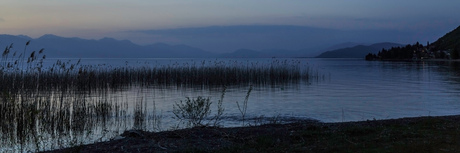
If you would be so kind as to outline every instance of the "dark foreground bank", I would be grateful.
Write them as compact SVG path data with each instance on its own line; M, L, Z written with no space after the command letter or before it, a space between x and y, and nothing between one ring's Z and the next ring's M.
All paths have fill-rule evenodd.
M224 128L201 127L181 130L154 133L139 131L128 131L116 140L52 151L49 152L172 152L420 152L460 152L460 115L455 116L425 117L409 118L338 123L324 123L309 121L286 124L274 124L250 127Z

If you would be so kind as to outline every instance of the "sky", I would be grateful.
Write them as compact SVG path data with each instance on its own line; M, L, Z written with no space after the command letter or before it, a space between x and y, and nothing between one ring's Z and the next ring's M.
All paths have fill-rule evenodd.
M148 44L153 42L168 41L167 39L138 31L213 26L248 25L288 25L305 26L343 30L390 30L409 31L422 34L436 29L440 31L451 30L460 25L460 1L455 0L320 0L189 0L79 0L0 0L0 34L27 35L35 38L45 34L53 34L66 37L77 37L89 39L100 39L106 37L112 37L118 39L127 39L139 44Z

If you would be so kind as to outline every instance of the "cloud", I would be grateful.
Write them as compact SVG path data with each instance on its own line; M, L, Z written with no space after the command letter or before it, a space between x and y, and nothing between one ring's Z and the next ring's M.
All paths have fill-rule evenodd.
M0 22L5 22L5 20L4 19L0 17Z

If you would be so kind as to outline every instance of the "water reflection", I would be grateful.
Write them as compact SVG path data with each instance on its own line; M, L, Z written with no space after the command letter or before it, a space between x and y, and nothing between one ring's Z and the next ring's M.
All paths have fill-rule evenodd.
M172 118L171 110L173 104L187 97L205 96L214 97L215 90L227 85L233 90L237 92L250 85L254 85L260 88L270 88L270 86L283 86L293 84L302 84L311 80L319 80L319 75L313 73L313 69L296 59L265 59L263 63L259 61L244 61L232 60L228 61L220 60L195 62L191 63L175 62L171 65L111 67L96 67L92 65L80 65L80 59L76 64L71 61L63 62L59 60L49 68L31 68L23 69L20 64L6 67L2 67L1 96L0 110L4 113L0 115L2 122L0 129L1 144L0 151L38 151L72 146L106 140L128 129L137 129L153 131L175 128L184 128L177 125L177 121Z
M252 119L247 123L254 124L275 119L293 120L298 119L315 119L326 122L337 122L423 116L451 115L460 113L460 105L458 101L460 94L460 62L390 62L366 61L359 59L242 59L230 62L226 59L220 59L228 63L237 63L242 68L255 65L258 67L265 66L270 73L270 64L273 60L284 61L300 61L300 66L291 68L292 63L280 70L278 74L289 74L285 76L271 76L267 73L251 73L243 75L238 72L239 76L252 75L253 81L235 81L227 84L227 89L223 103L225 110L222 120L222 126L241 126L241 115L235 102L242 102L250 85L255 85L248 102L247 118ZM190 80L195 85L177 84L178 80L169 84L161 81L149 84L137 84L132 81L121 80L119 84L103 80L94 83L87 80L66 87L74 87L72 91L62 87L62 82L51 85L49 89L33 86L27 90L13 90L2 94L1 110L5 110L2 117L3 121L0 132L2 139L1 151L12 150L28 150L57 148L106 140L128 129L142 129L152 131L168 130L176 127L177 123L172 112L174 103L189 97L205 96L210 97L212 102L217 102L221 94L223 85L197 85ZM178 63L173 67L178 68L191 60L200 61L196 59L160 59L147 59L138 63ZM294 79L297 73L284 73L299 69L303 72L309 72L312 77L308 79ZM134 76L122 75L122 69L113 75L133 80ZM260 81L264 75L268 78L279 78ZM215 74L220 78L228 78L223 74ZM216 108L213 104L211 112L216 113ZM97 88L86 88L88 83ZM214 59L204 62L214 64ZM92 76L89 72L84 76ZM204 75L192 74L197 77Z

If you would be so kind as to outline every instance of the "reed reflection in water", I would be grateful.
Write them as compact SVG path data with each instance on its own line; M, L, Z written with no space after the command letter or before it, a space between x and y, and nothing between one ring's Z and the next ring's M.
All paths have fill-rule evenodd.
M156 93L148 93L150 88L185 88L208 89L226 86L269 86L307 82L320 79L325 76L321 76L307 65L299 60L281 60L273 59L266 63L216 60L212 61L202 61L198 63L175 63L167 65L158 65L135 67L126 66L122 67L83 65L79 61L75 62L69 61L63 62L59 60L51 66L46 68L43 67L43 59L36 60L40 54L33 53L25 63L18 63L22 58L8 58L7 54L3 56L0 74L2 77L0 81L1 87L0 117L2 121L0 125L1 151L40 151L108 140L126 130L133 129L148 130L152 131L167 130L161 123L161 112L157 112L155 101L148 98Z

